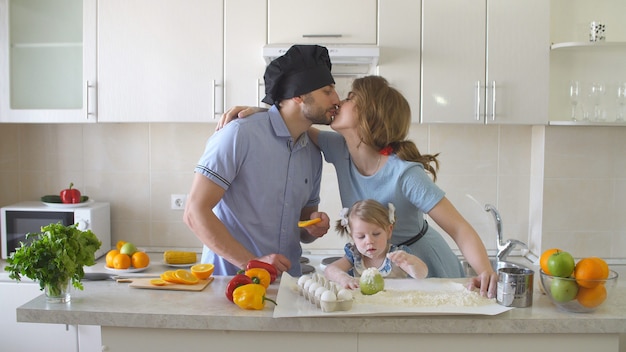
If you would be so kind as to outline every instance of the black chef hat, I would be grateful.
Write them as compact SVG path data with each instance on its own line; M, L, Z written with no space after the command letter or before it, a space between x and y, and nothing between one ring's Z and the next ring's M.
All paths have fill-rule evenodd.
M272 105L282 100L287 99L308 93L328 85L336 83L331 74L331 64L328 50L324 47L316 45L293 45L285 54L273 60L267 67L264 75L266 96L262 101L267 104Z

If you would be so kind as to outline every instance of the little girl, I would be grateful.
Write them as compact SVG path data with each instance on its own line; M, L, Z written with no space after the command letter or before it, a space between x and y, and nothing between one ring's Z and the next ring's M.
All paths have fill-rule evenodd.
M353 243L347 243L344 248L345 256L328 265L324 272L326 278L335 282L346 288L355 289L359 287L359 277L364 270L371 267L377 268L384 278L406 278L407 274L416 279L426 278L428 271L427 265L419 258L407 252L408 248L404 246L397 246L389 243L395 221L395 207L389 202L389 210L378 202L370 199L356 202L350 209L344 208L340 214L341 219L337 221L336 229L341 235L350 234Z

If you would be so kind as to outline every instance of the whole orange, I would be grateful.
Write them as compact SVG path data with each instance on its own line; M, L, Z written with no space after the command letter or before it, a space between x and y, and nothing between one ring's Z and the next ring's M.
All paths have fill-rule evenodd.
M596 257L591 257L589 258L595 261L596 261L601 268L602 270L602 277L605 279L609 277L610 271L608 264L602 258Z
M608 266L604 260L596 257L588 257L580 260L576 265L574 271L574 276L579 286L589 288L593 288L601 284L603 281L588 281L591 280L604 280L608 277L609 271Z
M137 251L132 255L131 259L131 263L133 267L138 268L144 268L148 266L150 262L150 258L149 257L145 252Z
M114 257L120 252L116 249L113 249L108 252L107 251L106 260L106 266L110 268L112 268L114 267L113 263Z
M549 275L552 275L548 269L548 265L547 264L549 257L553 254L557 252L561 252L562 250L557 248L554 248L544 251L540 257L540 267L543 272Z
M129 268L131 264L131 260L129 256L128 255L119 253L113 258L113 268L118 269L127 269Z
M580 287L579 288L576 298L579 303L583 306L589 308L593 308L598 306L606 300L607 296L607 291L603 283L592 288Z

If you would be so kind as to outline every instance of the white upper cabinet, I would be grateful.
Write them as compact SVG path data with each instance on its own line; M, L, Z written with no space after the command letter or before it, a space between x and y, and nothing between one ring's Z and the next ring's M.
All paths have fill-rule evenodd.
M267 33L267 17L259 15L267 12L266 1L252 0L229 0L224 2L224 81L225 109L235 106L262 106L261 100L264 96L264 82L263 77L266 65L262 52L263 47L266 43Z
M268 0L268 44L284 44L288 43L307 44L377 44L377 0L320 0L316 1L304 0Z
M543 0L423 0L422 25L422 101L421 122L428 123L547 124L548 116L550 3Z
M98 113L100 122L212 122L217 115L221 115L223 107L223 0L106 0L98 2Z
M409 102L412 116L412 121L419 122L420 104L420 42L421 23L420 19L421 3L416 1L380 0L379 21L379 35L380 57L378 68L378 73L389 81L390 85L399 90Z
M26 1L0 0L0 78L0 122L37 123L96 122L96 11L96 0L34 0Z

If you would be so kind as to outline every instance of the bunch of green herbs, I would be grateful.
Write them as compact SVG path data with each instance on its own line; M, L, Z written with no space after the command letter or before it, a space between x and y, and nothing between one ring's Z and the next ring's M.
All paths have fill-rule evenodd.
M19 247L10 256L7 260L8 265L4 269L10 273L9 277L14 280L20 281L23 275L39 283L41 291L47 286L53 290L66 287L70 281L75 288L83 290L81 280L84 276L84 266L91 266L95 264L95 253L102 244L91 230L82 231L77 228L77 224L67 226L57 223L41 227L41 233L30 233L26 235L27 243L21 242Z

